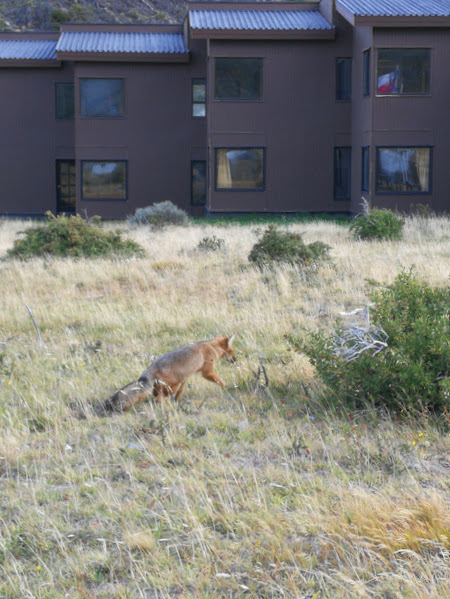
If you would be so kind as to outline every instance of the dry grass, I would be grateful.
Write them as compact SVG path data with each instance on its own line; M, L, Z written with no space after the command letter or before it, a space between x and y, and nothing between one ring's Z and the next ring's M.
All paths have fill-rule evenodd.
M419 275L434 285L448 285L450 270L450 221L443 218L408 220L402 243L353 242L347 228L325 222L290 226L304 233L305 242L321 240L332 246L333 262L309 277L289 267L265 274L249 266L247 256L255 237L251 227L194 227L152 233L147 229L130 229L127 233L146 248L147 258L130 260L40 260L0 263L0 598L143 599L232 597L438 599L449 596L449 438L440 425L425 418L401 422L371 413L338 414L321 410L314 398L319 384L307 359L289 351L282 335L333 327L339 312L367 303L368 279L391 282L403 268L415 267ZM170 403L108 418L76 419L73 408L104 397L141 373L153 356L188 342L210 337L217 333L236 334L240 364L217 367L229 386L225 392L198 378L191 379L182 407ZM27 222L0 221L0 257L6 252ZM201 237L214 234L225 239L227 252L192 253ZM254 373L263 362L270 380L269 390L257 389ZM31 307L44 344L41 349L24 301Z

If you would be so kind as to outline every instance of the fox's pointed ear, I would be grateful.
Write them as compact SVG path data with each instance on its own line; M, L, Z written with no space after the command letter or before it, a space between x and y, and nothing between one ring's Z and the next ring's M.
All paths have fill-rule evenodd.
M234 334L232 335L231 336L227 338L227 346L231 346L233 340L235 336Z

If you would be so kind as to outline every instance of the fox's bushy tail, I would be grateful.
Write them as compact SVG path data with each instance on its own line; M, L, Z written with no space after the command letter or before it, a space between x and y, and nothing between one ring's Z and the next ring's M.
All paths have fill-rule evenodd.
M153 385L148 379L144 378L137 381L130 383L99 404L96 409L97 413L104 413L123 412L129 410L134 404L138 403L151 393Z

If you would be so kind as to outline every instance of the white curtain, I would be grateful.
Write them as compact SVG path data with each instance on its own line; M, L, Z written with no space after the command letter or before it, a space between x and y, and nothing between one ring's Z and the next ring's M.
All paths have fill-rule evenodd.
M217 188L232 188L232 179L231 174L230 163L227 154L226 150L218 150L217 159L218 163L217 168Z

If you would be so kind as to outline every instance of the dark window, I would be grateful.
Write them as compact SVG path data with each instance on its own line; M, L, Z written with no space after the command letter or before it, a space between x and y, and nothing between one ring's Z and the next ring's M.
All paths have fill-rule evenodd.
M191 161L191 204L197 206L202 206L206 204L206 161L202 160Z
M377 94L399 95L408 94L427 94L430 90L429 82L430 78L430 49L379 49L377 55Z
M347 147L336 147L334 150L334 200L350 200L351 194L351 148Z
M197 117L206 117L206 79L192 79L192 116Z
M127 161L82 161L82 200L127 200Z
M74 85L71 83L56 83L55 93L55 97L56 119L74 119Z
M369 186L370 164L370 150L369 146L365 146L367 147L362 147L361 168L361 191L369 191Z
M83 117L124 117L124 79L96 79L80 78L80 115Z
M370 53L370 49L363 51L363 96L370 96L370 70L371 66Z
M224 100L260 100L262 97L262 69L263 61L259 58L215 58L215 99Z
M71 214L75 213L76 205L76 177L75 160L71 159L72 160L57 160L56 163L57 189L57 212L62 213Z
M264 158L265 152L263 148L221 148L216 150L216 189L225 189L262 190L264 187Z
M351 101L351 58L337 58L336 63L336 100L341 101Z
M381 193L429 193L431 186L431 147L379 147L376 151L376 162L377 166L376 179L376 192Z

